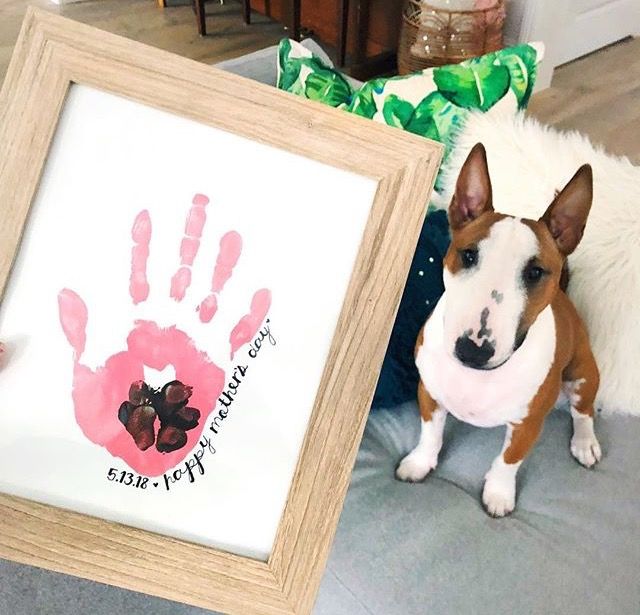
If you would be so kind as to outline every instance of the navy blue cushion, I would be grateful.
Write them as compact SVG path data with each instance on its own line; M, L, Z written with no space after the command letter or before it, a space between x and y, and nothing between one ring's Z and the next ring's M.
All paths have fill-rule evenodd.
M444 290L442 278L442 261L450 243L449 228L445 211L435 211L427 215L423 226L405 287L374 397L372 409L385 407L390 408L416 398L419 376L414 361L414 349L418 333L440 297Z

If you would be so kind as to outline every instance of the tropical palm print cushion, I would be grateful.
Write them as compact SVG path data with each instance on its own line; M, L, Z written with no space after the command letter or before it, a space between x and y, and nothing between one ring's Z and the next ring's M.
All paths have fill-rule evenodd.
M299 43L284 38L279 45L278 72L278 87L298 95L321 102L442 142L445 146L445 157L455 145L454 138L457 130L472 110L495 113L513 113L526 106L531 95L536 75L536 67L542 58L543 48L538 44L520 45L492 53L454 65L428 69L408 76L375 79L357 87L338 71L315 56ZM427 215L417 246L388 346L374 398L372 408L393 407L415 398L419 377L413 358L414 345L419 331L443 292L442 260L450 242L447 218L445 211L433 211Z
M278 57L278 87L284 90L441 142L445 145L445 159L453 145L453 136L471 110L503 112L515 112L526 107L534 86L537 65L543 57L543 45L539 43L522 44L497 51L453 65L431 68L405 76L372 79L356 90L341 73L318 58L302 45L290 39L280 41Z

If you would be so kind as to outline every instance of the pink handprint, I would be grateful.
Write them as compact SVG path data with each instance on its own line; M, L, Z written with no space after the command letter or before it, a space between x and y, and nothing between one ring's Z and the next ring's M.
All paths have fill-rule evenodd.
M208 416L214 408L225 383L224 371L183 331L174 326L163 327L150 320L136 320L126 340L126 348L107 358L103 365L93 370L80 362L85 349L88 308L78 294L69 289L62 289L58 298L61 327L74 353L72 394L76 420L86 437L123 460L138 473L157 477L180 463L198 441ZM207 196L197 194L193 199L180 249L180 266L172 278L170 296L181 303L191 282L191 268L197 255L206 218ZM148 299L150 287L146 274L152 228L148 211L143 210L136 216L132 230L133 247L129 291L134 306ZM200 321L205 324L211 321L217 309L217 297L232 274L243 246L239 233L232 231L223 236L213 275L211 292L197 308ZM243 315L228 337L232 353L255 335L271 305L271 292L262 288L254 294L249 314ZM175 380L155 391L144 382L144 366L160 371L171 365L175 371Z

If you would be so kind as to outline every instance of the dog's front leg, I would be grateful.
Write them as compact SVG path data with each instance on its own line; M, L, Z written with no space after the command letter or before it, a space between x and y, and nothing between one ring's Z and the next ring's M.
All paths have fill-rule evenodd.
M572 379L563 383L564 390L571 403L571 415L573 419L573 433L570 450L575 459L585 467L591 467L602 459L601 448L594 431L594 401L597 394L599 383L598 369L587 341L586 333L583 329L577 334L581 338L578 345L578 351L563 375Z
M440 407L427 392L421 380L418 387L418 399L421 417L421 433L418 445L402 460L396 470L396 476L400 481L417 482L423 480L431 470L437 466L439 453L442 446L443 432L446 420L446 410Z
M512 512L515 507L516 495L516 474L523 460L532 448L541 431L542 423L540 419L529 416L517 425L507 425L505 440L501 454L494 460L491 467L485 476L485 482L482 497L483 502L489 514L495 517L502 517Z

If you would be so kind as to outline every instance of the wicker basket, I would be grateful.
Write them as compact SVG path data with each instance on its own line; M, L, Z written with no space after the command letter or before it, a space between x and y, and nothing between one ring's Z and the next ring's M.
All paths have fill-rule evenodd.
M450 10L433 6L427 2L418 0L407 0L403 14L398 53L398 69L400 74L405 74L433 66L456 63L470 57L477 56L502 48L502 35L505 13L503 0L497 0L490 8L467 10Z

